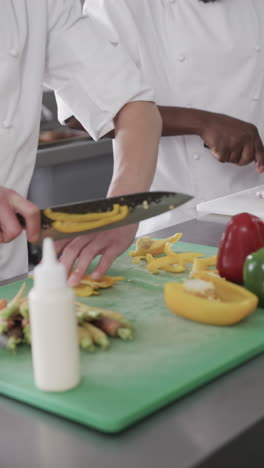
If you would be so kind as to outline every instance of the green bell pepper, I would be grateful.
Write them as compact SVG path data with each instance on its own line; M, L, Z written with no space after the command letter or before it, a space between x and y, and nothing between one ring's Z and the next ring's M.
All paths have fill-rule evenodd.
M247 289L255 294L259 299L259 305L264 308L264 248L261 248L246 257L243 268L243 279L244 285Z

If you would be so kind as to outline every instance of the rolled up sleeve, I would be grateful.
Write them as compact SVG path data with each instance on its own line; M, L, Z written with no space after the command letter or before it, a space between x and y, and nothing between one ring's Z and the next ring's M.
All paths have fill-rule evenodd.
M145 84L139 70L127 54L119 42L110 42L104 34L100 34L100 30L89 18L82 15L81 8L77 0L50 0L49 4L50 25L47 48L47 55L45 75L45 84L55 90L58 103L60 121L64 121L73 114L78 119L93 139L97 140L114 128L113 118L126 103L133 101L154 101L154 91Z

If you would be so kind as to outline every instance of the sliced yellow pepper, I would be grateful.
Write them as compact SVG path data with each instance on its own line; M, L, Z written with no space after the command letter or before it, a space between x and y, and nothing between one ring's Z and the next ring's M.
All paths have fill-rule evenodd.
M213 276L208 272L197 273L196 278L212 283L215 287L217 300L203 298L186 291L183 283L170 282L165 284L164 291L165 302L170 310L176 314L187 319L198 322L213 325L218 325L223 326L236 324L244 319L255 311L258 303L258 298L253 294L242 287L225 280L219 277Z
M55 221L51 224L57 231L67 233L87 231L87 230L94 229L114 223L124 219L128 214L128 206L125 205L120 207L119 213L112 216L107 217L103 217L99 219L93 221L77 222L73 222Z
M91 279L90 275L86 274L82 279L78 286L74 288L75 294L78 296L84 297L88 297L92 295L98 295L99 293L95 291L98 289L109 288L116 284L119 281L121 281L125 279L124 277L114 276L103 276L100 280L96 281Z
M174 243L178 241L182 236L182 233L177 233L172 236L168 238L159 240L154 240L149 236L142 237L137 240L136 245L136 250L130 252L130 256L134 257L137 256L144 256L147 254L151 254L154 256L163 253L165 245L167 242Z
M82 214L72 213L57 212L50 208L44 210L44 212L45 216L52 220L56 221L69 222L81 222L92 221L108 217L111 217L119 213L120 209L120 205L118 204L114 204L112 209L111 211L91 213L86 213Z
M138 262L139 264L141 260L146 260L146 256L144 255L140 256L137 256L133 257L132 263L138 264Z
M165 256L157 258L154 258L151 254L147 254L146 259L148 263L147 268L151 273L156 274L160 270L164 271L169 272L177 273L185 271L185 270L184 266L175 263L175 259L174 258L169 256Z
M173 244L169 242L168 241L165 245L164 249L164 253L169 256L174 257L175 261L175 263L178 263L182 265L186 265L188 263L193 263L197 257L203 257L203 253L191 252L183 252L179 253L175 252L171 249Z
M217 262L217 256L210 256L212 257L199 258L195 258L193 262L193 266L190 275L191 277L195 277L197 273L204 271L208 271L209 267L214 266L216 266ZM213 270L209 270L212 272L217 273L217 270L215 269Z
M80 284L90 285L93 289L106 288L112 287L114 285L119 281L121 281L125 279L124 277L118 276L103 276L100 280L96 281L91 279L90 275L86 274L82 279Z
M88 297L93 295L97 295L100 294L91 287L91 286L85 284L81 284L81 282L76 288L75 286L74 291L76 295L76 296L83 297Z

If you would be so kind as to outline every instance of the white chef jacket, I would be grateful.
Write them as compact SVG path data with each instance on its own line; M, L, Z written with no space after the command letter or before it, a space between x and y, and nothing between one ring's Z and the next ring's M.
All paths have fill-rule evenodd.
M264 0L222 0L212 3L205 4L197 0L85 0L85 11L91 19L99 20L108 39L124 44L131 57L143 73L144 78L154 88L156 101L159 105L190 107L226 114L256 124L264 141ZM173 190L192 194L195 198L190 202L175 210L142 223L138 235L142 235L191 218L196 217L195 205L200 202L263 183L264 177L256 173L254 163L244 167L239 167L229 163L223 164L218 162L204 146L202 140L195 136L178 136L176 137L163 137L160 146L158 166L151 190Z
M26 197L35 162L38 138L43 83L50 88L55 89L60 97L65 100L90 134L96 139L113 128L113 118L125 103L132 100L153 100L153 92L144 84L138 69L122 48L99 36L90 20L82 16L81 3L76 0L0 0L0 164L0 185L13 189ZM0 280L25 272L27 268L27 256L25 236L20 236L15 242L0 245Z

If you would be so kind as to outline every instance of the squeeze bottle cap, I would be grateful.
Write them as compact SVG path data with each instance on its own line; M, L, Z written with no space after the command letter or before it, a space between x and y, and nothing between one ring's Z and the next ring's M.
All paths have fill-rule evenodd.
M53 241L51 238L45 238L43 244L43 248L42 263L36 266L34 270L34 288L48 289L67 288L67 280L66 271L64 265L59 262L56 257L55 249Z

